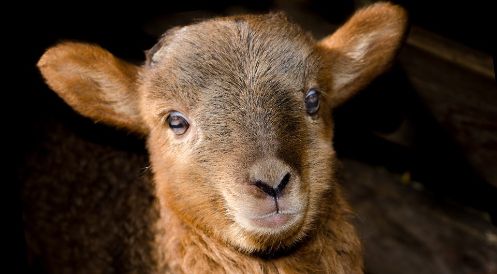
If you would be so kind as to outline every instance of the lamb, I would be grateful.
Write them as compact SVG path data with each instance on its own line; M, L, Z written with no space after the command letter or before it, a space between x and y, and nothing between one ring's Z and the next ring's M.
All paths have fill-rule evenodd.
M146 136L151 166L154 203L157 215L152 223L143 224L139 229L149 229L153 236L149 252L139 254L151 259L125 258L147 263L144 267L129 268L128 272L178 273L364 273L360 242L351 222L352 212L342 195L335 177L336 156L332 145L333 131L332 110L347 100L388 67L399 48L406 28L406 14L402 8L388 3L377 3L358 11L334 33L317 42L282 14L250 15L216 18L167 31L147 54L145 64L138 66L123 61L96 45L65 41L47 50L38 62L38 66L47 83L64 101L81 114L92 119ZM53 261L46 267L55 273L108 273L116 270L101 264L73 265L59 265ZM102 248L95 257L106 257L109 264L117 264L108 248Z

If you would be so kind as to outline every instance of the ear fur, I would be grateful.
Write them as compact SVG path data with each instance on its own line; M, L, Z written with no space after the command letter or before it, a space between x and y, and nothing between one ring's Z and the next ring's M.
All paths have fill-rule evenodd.
M136 81L138 74L138 67L116 58L112 54L98 46L82 43L64 42L47 50L40 59L37 65L47 83L64 101L81 114L96 121L101 121L118 127L122 127L135 132L146 134L147 129L141 119L138 108L139 104L138 92L136 88Z
M403 40L407 21L407 14L402 7L386 3L377 3L358 11L342 26L334 33L324 38L318 43L318 47L321 52L324 64L321 73L323 79L327 86L332 107L336 107L347 100L381 73L388 68Z

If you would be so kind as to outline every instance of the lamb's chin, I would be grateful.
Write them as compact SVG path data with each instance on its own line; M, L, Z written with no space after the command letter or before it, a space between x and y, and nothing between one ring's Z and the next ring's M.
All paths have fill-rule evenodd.
M265 254L270 251L273 252L292 246L301 240L305 236L303 214L278 214L280 213L269 216L265 216L259 220L247 220L243 223L250 223L249 228L237 222L235 222L229 232L223 235L230 244L238 250L248 254Z

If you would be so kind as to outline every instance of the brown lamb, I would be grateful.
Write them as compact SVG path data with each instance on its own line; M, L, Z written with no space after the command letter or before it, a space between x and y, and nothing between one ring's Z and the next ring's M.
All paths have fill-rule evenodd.
M96 45L65 42L48 49L39 61L38 66L48 85L73 108L84 116L146 136L151 166L153 191L147 206L122 203L130 209L127 217L135 221L135 225L124 226L133 244L115 247L113 240L118 229L96 225L103 220L88 218L75 229L59 236L62 240L51 242L45 238L57 235L30 230L28 237L35 253L43 253L45 268L54 273L107 273L111 272L194 273L363 273L361 246L357 235L350 221L352 214L335 179L336 156L332 145L333 131L332 110L352 96L389 66L400 45L405 31L406 15L402 8L388 3L378 3L360 10L332 35L318 42L289 21L280 13L217 18L169 30L147 54L147 61L140 67L119 59ZM45 245L62 241L85 242L89 249L71 253L72 258L49 258L62 247ZM64 213L85 216L84 203L76 213L70 208L58 208L61 216L52 226L64 226ZM152 222L136 224L151 207L158 212ZM146 248L139 248L144 242L138 240L146 229L152 233ZM101 207L101 218L113 218L112 208ZM130 187L127 191L137 191L135 195L142 195L137 187ZM78 256L85 257L86 263L77 264ZM132 260L135 266L118 267ZM138 250L115 252L121 247ZM98 229L107 229L108 233L98 234Z

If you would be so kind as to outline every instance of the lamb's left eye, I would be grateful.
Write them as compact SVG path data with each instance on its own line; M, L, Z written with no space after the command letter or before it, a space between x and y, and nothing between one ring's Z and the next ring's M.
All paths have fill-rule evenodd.
M180 112L174 111L168 115L168 116L166 120L168 124L168 125L173 132L178 135L182 135L183 134L188 130L189 124L185 117Z
M307 93L305 97L305 104L306 110L309 115L313 115L317 113L319 109L319 92L315 89L310 89Z

